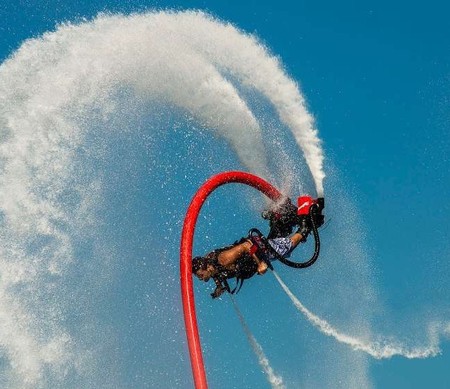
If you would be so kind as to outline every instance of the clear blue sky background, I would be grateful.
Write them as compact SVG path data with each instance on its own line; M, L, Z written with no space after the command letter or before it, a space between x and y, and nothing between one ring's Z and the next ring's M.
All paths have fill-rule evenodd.
M442 321L449 320L450 308L449 222L450 218L450 27L448 19L450 8L445 1L416 2L412 1L345 2L277 1L246 1L242 3L227 1L64 1L6 1L0 4L0 57L2 61L16 50L24 40L54 29L56 23L92 18L99 12L138 12L152 8L201 9L236 25L244 31L256 34L283 62L289 75L300 83L311 112L315 115L327 158L327 169L336 169L359 212L368 236L367 243L378 288L390 323L404 323L424 314ZM427 360L407 360L400 358L370 362L371 381L375 388L450 388L450 345L445 340L442 344L443 355ZM273 346L265 350L269 356L284 351ZM227 355L234 356L241 348L237 347ZM333 241L331 236L327 241L332 247ZM206 315L206 304L200 312ZM132 302L133 296L131 292L127 297ZM263 343L264 335L257 338Z

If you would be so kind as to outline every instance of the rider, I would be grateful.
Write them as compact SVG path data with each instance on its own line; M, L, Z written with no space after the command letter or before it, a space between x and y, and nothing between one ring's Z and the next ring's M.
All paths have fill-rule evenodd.
M236 278L238 282L251 277L255 274L263 275L270 265L270 261L276 257L273 251L282 256L289 256L299 243L305 242L311 230L310 224L303 218L297 218L297 208L292 204L291 199L287 198L274 210L263 212L262 217L270 220L270 230L267 241L271 248L263 247L260 240L257 236L251 235L236 242L232 245L214 250L206 255L193 258L192 263L192 272L201 280L207 282L212 277L216 284L216 290L211 294L213 298L219 297L224 291L231 292L227 282L228 278ZM291 235L294 225L299 225L297 231Z

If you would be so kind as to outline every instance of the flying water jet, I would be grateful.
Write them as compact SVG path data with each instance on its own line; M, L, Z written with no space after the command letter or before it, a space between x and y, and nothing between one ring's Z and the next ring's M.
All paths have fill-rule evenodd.
M232 303L240 322L252 348L252 349L257 357L260 365L267 377L267 378L273 389L286 389L286 387L283 383L282 377L276 375L273 369L270 365L270 363L263 350L261 346L256 339L250 330L235 300L231 294Z
M307 318L309 322L325 335L333 337L339 342L347 345L356 351L362 351L377 359L381 359L390 358L397 355L410 359L422 359L436 356L440 353L439 342L439 333L450 335L450 331L442 326L436 326L430 330L430 345L422 348L411 348L393 341L381 341L373 342L366 340L359 339L350 335L344 334L333 327L326 321L320 318L305 307L291 291L281 279L275 271L273 273L276 279L282 288L291 300L295 307Z

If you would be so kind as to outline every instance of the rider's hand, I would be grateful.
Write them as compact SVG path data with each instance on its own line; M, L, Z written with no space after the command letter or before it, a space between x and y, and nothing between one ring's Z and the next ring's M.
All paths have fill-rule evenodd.
M220 297L227 289L223 287L217 286L214 291L215 292L211 293L211 297L214 299Z
M258 275L261 275L265 274L268 268L268 266L266 262L262 261L258 264L257 271Z

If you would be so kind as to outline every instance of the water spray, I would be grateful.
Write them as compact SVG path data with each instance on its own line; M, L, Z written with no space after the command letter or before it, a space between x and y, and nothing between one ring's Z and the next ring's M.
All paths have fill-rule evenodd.
M429 346L421 348L410 348L404 345L387 340L375 342L359 339L350 335L345 334L336 329L325 320L320 318L305 307L286 285L281 279L279 275L274 270L273 274L282 288L291 300L295 307L307 318L309 322L321 332L326 335L334 338L339 342L347 345L356 351L362 351L377 359L383 359L390 358L397 355L410 359L422 359L436 356L440 353L436 333L436 329L433 330L430 337L432 341Z

